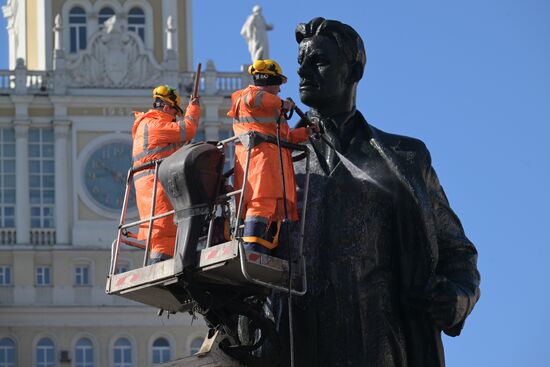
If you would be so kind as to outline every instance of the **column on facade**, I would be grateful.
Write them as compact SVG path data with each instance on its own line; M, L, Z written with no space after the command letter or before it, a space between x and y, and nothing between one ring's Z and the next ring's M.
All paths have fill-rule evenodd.
M26 120L15 120L14 125L16 140L16 244L26 244L30 243L30 213L29 190L29 171L28 148L28 132L30 121Z
M55 151L54 149L55 167L55 217L56 239L56 244L69 244L69 217L68 212L69 208L68 201L68 184L69 180L68 171L68 134L70 127L70 121L59 121L54 121Z

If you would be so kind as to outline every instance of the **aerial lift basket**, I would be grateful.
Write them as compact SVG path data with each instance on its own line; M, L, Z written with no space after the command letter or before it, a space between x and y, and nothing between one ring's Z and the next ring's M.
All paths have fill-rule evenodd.
M204 311L205 304L224 303L237 292L241 297L248 295L268 295L272 289L298 296L305 294L307 289L305 263L302 252L309 178L309 149L305 146L282 142L282 148L294 150L293 161L306 160L306 166L298 242L287 245L297 246L299 259L294 259L299 266L289 274L288 260L243 249L243 224L241 214L244 204L237 198L245 196L251 150L260 143L276 144L275 138L252 131L245 134L215 143L204 142L185 145L168 158L147 163L128 171L125 195L116 238L113 243L106 292L171 312L187 312ZM174 258L153 264L148 264L151 230L154 221L167 216L173 216L178 228ZM126 216L129 198L135 175L147 170L154 171L154 182L150 217L127 223ZM230 151L234 144L242 144L248 152L244 170L243 186L235 190L227 190L227 182L233 170L223 173L226 152ZM143 260L141 266L122 273L115 273L123 245L143 250ZM174 210L154 215L158 180L173 204ZM131 231L143 224L149 225L149 237L144 241L139 241Z

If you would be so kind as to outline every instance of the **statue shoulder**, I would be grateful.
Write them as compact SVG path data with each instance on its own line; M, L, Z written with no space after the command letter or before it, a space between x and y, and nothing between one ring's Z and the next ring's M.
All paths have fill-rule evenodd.
M375 137L386 146L394 150L405 151L413 151L418 153L429 154L428 148L424 142L418 138L386 132L373 126L369 124L371 131L373 137Z

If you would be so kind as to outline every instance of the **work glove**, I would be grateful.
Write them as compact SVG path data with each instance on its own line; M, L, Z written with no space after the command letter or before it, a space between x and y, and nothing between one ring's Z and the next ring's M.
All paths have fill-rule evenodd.
M295 104L291 99L286 99L282 101L282 109L287 110L285 111L290 111L294 108Z
M190 105L200 105L200 101L199 98L201 98L197 96L195 97L190 97L189 102Z

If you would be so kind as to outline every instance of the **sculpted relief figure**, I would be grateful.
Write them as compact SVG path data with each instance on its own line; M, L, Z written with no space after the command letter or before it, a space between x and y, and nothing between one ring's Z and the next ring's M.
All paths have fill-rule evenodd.
M252 62L262 59L269 59L269 52L267 32L273 29L272 25L266 22L262 14L262 8L257 5L253 7L253 14L250 15L245 22L241 30L241 34L247 43Z
M378 129L369 123L355 106L355 91L364 71L366 57L363 41L352 27L337 21L316 18L307 23L299 24L296 30L296 39L299 45L300 98L310 109L307 114L310 119L320 123L325 138L310 141L313 153L304 248L308 272L308 293L303 297L294 297L293 315L295 366L318 366L443 367L444 359L441 331L451 336L458 336L480 295L476 249L466 236L459 220L451 208L431 162L430 153L423 142L414 138L391 134ZM286 299L274 298L274 309L282 340L289 340ZM287 349L282 366L289 366ZM297 166L298 180L305 169Z

